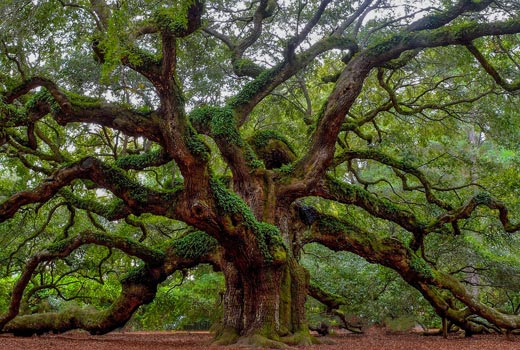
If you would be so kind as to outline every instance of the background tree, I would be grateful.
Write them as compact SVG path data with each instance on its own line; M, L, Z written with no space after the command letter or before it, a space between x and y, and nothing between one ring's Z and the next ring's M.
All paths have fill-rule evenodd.
M486 278L494 282L519 267L514 256L497 256L506 240L514 252L518 227L504 202L517 213L516 178L515 126L520 10L517 2L484 0L432 1L427 4L386 0L281 2L262 0L241 3L222 1L127 2L95 1L6 2L3 7L1 71L2 97L0 108L2 178L0 216L3 244L2 257L5 280L15 280L8 310L0 319L2 331L25 334L82 328L98 335L124 325L139 306L153 301L159 284L175 273L205 263L222 272L225 282L224 309L216 340L223 344L240 342L272 346L311 343L304 306L308 292L333 310L344 302L309 281L309 272L300 263L303 248L312 242L336 251L348 251L396 271L403 280L418 290L442 318L470 332L488 329L510 331L519 328L520 318L510 311L496 308L463 282L478 284ZM73 308L59 312L32 308L32 315L19 312L49 294L61 300L92 298L92 280L103 286L108 297L93 308Z

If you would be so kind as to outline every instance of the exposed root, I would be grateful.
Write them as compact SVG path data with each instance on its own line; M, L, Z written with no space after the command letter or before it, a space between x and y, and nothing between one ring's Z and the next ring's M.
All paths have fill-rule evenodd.
M255 348L259 348L266 349L264 348L277 349L291 349L289 346L281 341L273 340L261 335L257 334L253 334L253 335L241 337L237 342L238 345L244 345Z
M282 342L286 344L292 345L303 346L308 346L319 343L319 341L314 337L310 335L308 331L300 331L289 336L283 337L279 340Z
M228 327L223 329L216 334L215 339L213 343L215 345L229 345L237 343L237 342L240 337L236 330L233 328Z
M224 346L236 344L241 347L271 349L295 349L290 346L308 346L316 344L321 344L322 342L311 335L309 332L301 331L288 336L282 337L275 336L271 338L258 334L254 334L243 336L239 336L235 329L228 328L218 332L212 345L219 345Z

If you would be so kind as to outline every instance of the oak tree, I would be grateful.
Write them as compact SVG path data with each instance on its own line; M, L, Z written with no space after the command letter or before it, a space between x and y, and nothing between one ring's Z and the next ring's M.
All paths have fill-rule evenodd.
M513 233L519 229L503 200L515 200L484 178L479 156L468 151L466 159L455 159L455 140L474 146L498 131L500 115L517 101L520 39L520 3L500 0L364 1L189 0L181 1L38 0L32 1L4 1L0 53L0 159L2 179L0 214L3 234L17 240L16 248L4 256L4 265L13 264L18 252L25 249L27 260L19 262L19 272L7 271L15 280L7 313L0 316L1 331L28 334L81 328L98 335L125 325L137 308L154 300L158 285L177 271L207 263L225 276L224 315L215 339L219 344L244 343L271 346L312 343L304 308L308 293L335 311L345 301L314 284L299 259L306 244L316 243L337 251L350 251L373 263L389 267L420 292L442 318L470 333L487 328L509 332L520 327L520 318L487 305L429 250L433 241L475 235L484 230ZM121 281L121 293L105 309L19 314L22 303L34 295L34 275L48 276L61 260L66 275L78 272L72 259L81 259L93 245L133 259ZM28 214L44 216L34 233L23 222ZM37 288L60 291L60 276L45 284L43 276ZM109 258L97 255L99 266Z

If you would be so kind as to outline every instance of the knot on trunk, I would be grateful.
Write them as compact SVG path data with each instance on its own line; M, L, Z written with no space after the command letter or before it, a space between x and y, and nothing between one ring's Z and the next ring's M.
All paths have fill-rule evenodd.
M258 158L264 162L266 169L274 169L279 168L296 160L296 154L285 137L272 130L263 130L265 131L260 131L254 134L248 141Z

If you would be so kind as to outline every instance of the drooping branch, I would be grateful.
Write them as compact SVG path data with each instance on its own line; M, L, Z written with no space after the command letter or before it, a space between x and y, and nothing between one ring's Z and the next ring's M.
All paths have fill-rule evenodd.
M327 292L320 287L320 286L315 283L311 282L309 285L309 295L311 296L325 305L331 310L336 309L343 305L350 305L347 299L339 295Z
M520 90L520 81L518 81L511 83L502 77L499 73L474 44L470 42L466 44L466 47L489 75L493 78L495 82L499 85L505 90L509 92L514 92Z
M158 285L174 272L178 270L193 267L201 263L210 263L218 269L220 260L220 255L216 241L202 233L195 233L196 237L189 235L175 241L167 251L163 252L151 249L140 243L127 238L86 231L75 237L58 242L34 255L26 264L23 274L15 285L8 313L2 316L0 320L0 331L24 335L39 334L50 331L57 332L63 332L74 329L84 329L93 334L103 334L123 326L130 318L140 305L149 303L154 299ZM21 300L32 275L40 263L66 257L76 249L87 244L94 244L118 249L129 255L134 256L144 261L145 265L129 273L121 280L122 290L120 295L108 309L100 311L91 311L83 309L67 312L36 314L17 317Z
M339 308L343 305L348 305L350 304L348 300L340 295L332 293L326 291L315 283L311 282L309 285L308 292L309 295L323 304L328 308L328 312L336 316L340 319L342 323L342 327L354 333L362 333L361 327L358 325L352 324L348 321L346 316ZM325 329L319 328L318 332L326 330L328 333L328 327Z
M520 327L520 316L503 313L484 304L467 291L463 284L450 275L437 269L403 245L400 241L390 238L382 238L370 232L335 217L321 214L314 209L310 221L308 215L302 215L302 210L307 213L309 208L302 208L300 204L296 209L297 216L312 233L306 236L305 243L317 242L335 251L347 251L352 252L364 258L368 261L386 266L394 270L409 284L420 291L435 309L437 313L470 332L474 331L476 327L469 316L473 314L479 315L498 327L510 330ZM458 309L451 300L437 292L436 288L448 290L457 300L465 304L468 308Z
M43 262L65 257L81 246L87 244L94 244L117 248L132 256L136 256L152 266L163 265L165 257L163 253L152 250L141 244L125 238L88 231L85 231L80 234L72 238L61 241L36 254L27 262L22 274L18 281L14 287L8 312L0 320L0 330L18 314L20 305L24 291L37 267Z
M100 311L94 311L86 309L80 309L67 312L62 312L40 313L20 316L16 317L4 326L2 331L19 335L29 336L33 334L42 334L48 332L56 332L60 333L76 329L82 329L94 334L104 334L124 326L128 321L136 310L142 305L150 303L154 298L156 294L158 284L163 281L166 277L158 268L150 268L145 265L133 274L122 280L122 290L120 295L110 308Z

